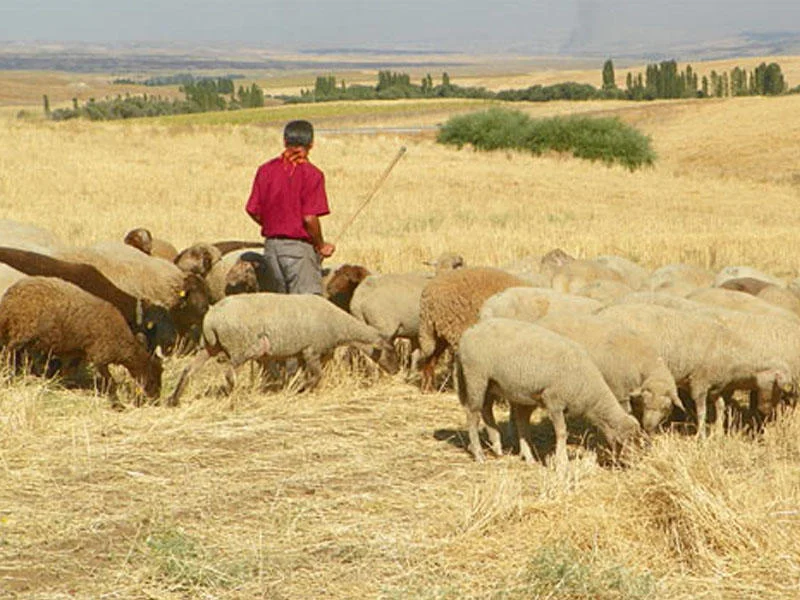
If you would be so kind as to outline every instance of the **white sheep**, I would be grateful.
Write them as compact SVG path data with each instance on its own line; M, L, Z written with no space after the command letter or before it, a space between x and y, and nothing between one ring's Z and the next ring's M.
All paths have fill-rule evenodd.
M50 256L54 256L67 247L55 234L50 231L35 225L7 219L0 219L0 243L4 247L16 248Z
M745 278L753 279L776 285L780 287L785 287L785 282L779 278L775 277L764 272L749 266L727 266L722 269L716 274L713 284L714 287L722 287L727 281Z
M573 260L557 268L552 276L551 285L554 290L564 293L571 293L593 282L600 280L605 280L625 283L622 275L610 267L591 260Z
M533 462L533 455L528 442L531 412L535 406L544 406L556 431L556 465L559 470L565 469L568 461L566 445L567 434L565 414L583 416L600 428L612 448L630 441L641 432L638 422L622 409L597 368L585 350L576 343L534 324L507 319L487 319L467 329L462 336L456 358L456 375L459 400L466 411L469 436L469 449L477 461L485 460L477 432L482 415L487 428L492 450L497 456L502 453L500 433L493 415L492 396L501 394L512 404L519 440L521 456L528 462Z
M657 351L644 336L595 315L575 314L556 312L537 319L536 324L573 341L585 348L623 408L630 412L633 403L633 411L647 432L652 432L670 415L673 406L685 410L678 396L675 380Z
M640 265L624 257L613 255L603 255L594 259L594 261L615 271L623 278L623 282L634 290L640 289L645 283L650 275L648 271Z
M551 312L563 312L588 314L600 309L603 305L599 302L590 298L558 292L548 288L522 287L512 287L499 292L486 300L480 310L480 318L484 319L500 317L528 321L533 321Z
M686 296L687 300L703 304L725 308L732 310L768 315L793 321L800 322L800 318L794 313L779 307L758 297L742 292L719 288L701 288Z
M642 289L684 296L696 288L709 287L713 284L714 276L712 272L702 267L680 263L663 266L652 273L645 283Z
M766 395L772 395L775 389L787 385L791 378L790 368L778 353L763 347L762 343L754 343L713 318L698 311L689 312L645 304L624 304L607 307L597 313L602 318L630 329L644 336L664 360L678 385L688 391L697 408L698 436L705 436L706 405L708 394L718 394L727 388L756 388Z
M597 301L604 305L608 305L620 298L635 291L631 287L624 283L606 280L598 280L583 287L575 291L575 295L586 297Z
M202 333L204 348L183 372L176 388L169 400L169 405L176 405L191 375L211 357L220 354L228 359L226 378L229 392L235 384L235 369L246 361L254 360L266 367L269 360L295 357L303 359L307 372L306 389L311 389L318 383L321 376L321 358L343 344L351 344L367 352L386 370L393 373L397 371L397 358L393 347L373 328L356 319L320 296L308 294L291 295L264 293L231 295L212 306L203 320Z

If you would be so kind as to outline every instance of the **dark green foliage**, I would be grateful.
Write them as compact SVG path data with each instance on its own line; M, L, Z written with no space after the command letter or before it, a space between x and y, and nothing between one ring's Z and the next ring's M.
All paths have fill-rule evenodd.
M615 80L615 73L613 63L611 59L607 59L603 66L602 75L602 90L613 90L617 88Z
M213 80L218 82L224 80L244 79L246 76L239 74L231 74L220 77L197 76L190 73L181 73L165 76L156 76L143 80L138 81L128 78L119 78L112 81L113 84L141 85L150 86L161 86L184 85L196 83L205 80ZM233 84L231 83L231 91L222 93L233 93Z
M488 111L453 117L440 130L437 138L438 142L459 147L470 144L477 150L513 149L526 150L538 155L546 151L571 152L575 157L601 161L607 164L619 163L632 170L644 165L651 165L655 159L655 154L651 147L649 138L615 118L561 117L534 120L522 112L495 108Z

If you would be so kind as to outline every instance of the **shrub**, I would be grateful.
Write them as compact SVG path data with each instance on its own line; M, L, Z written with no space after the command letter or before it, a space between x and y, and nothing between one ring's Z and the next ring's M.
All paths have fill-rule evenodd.
M575 157L601 161L607 164L619 163L633 170L644 165L651 165L655 159L655 154L651 147L649 138L634 128L614 118L597 118L578 116L534 120L522 112L496 108L483 112L453 117L441 128L437 137L438 142L462 147L468 143L478 150L513 149L526 150L537 155L549 150L560 152L571 152Z

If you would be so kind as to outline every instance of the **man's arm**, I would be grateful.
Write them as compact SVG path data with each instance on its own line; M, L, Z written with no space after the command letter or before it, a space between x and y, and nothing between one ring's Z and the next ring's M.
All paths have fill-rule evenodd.
M335 250L335 245L325 242L323 238L321 224L318 216L314 215L305 215L303 218L304 227L309 234L314 247L321 257L326 258L331 257Z
M245 210L252 220L261 226L261 205L260 190L259 173L257 172L252 185L251 193L246 204Z

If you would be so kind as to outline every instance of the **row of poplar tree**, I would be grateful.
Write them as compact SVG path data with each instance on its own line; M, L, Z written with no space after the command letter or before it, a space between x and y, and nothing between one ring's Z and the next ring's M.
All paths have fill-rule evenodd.
M762 95L781 95L789 90L779 64L774 63L767 64L763 62L751 71L737 66L729 72L712 70L708 76L699 77L689 64L682 71L675 60L647 65L644 73L627 72L625 94L631 100L646 100L660 98L716 97ZM612 60L608 59L604 64L602 72L602 86L605 91L617 90L615 73Z

